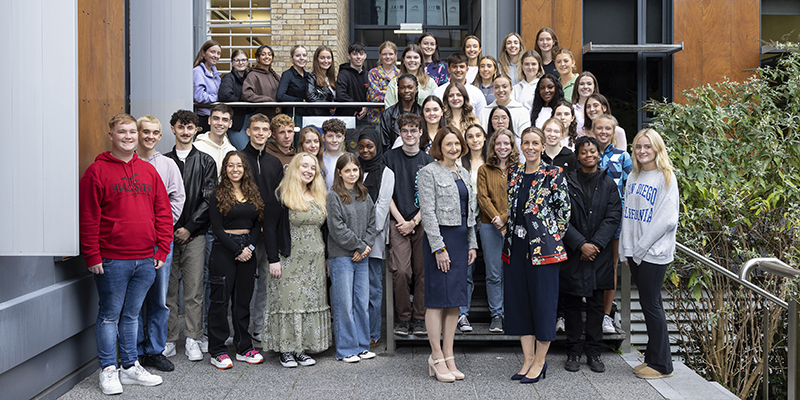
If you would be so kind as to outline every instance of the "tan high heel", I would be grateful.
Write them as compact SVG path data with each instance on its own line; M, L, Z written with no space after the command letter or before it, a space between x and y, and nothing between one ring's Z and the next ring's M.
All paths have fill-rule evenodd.
M456 368L455 369L451 369L448 367L449 370L456 380L463 380L466 376L460 371ZM449 360L453 360L453 364L455 365L454 360L454 356L444 358L445 362Z
M438 359L434 360L431 355L428 360L429 372L429 376L435 376L438 381L443 382L454 382L456 379L454 375L450 372L444 374L440 374L438 370L437 370L434 365L445 362L445 359Z

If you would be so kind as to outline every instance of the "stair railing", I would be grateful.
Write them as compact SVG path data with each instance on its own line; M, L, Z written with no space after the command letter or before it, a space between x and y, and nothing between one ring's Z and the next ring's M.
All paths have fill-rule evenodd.
M763 332L769 332L769 302L788 310L788 377L787 386L788 398L797 398L797 386L800 381L800 370L797 365L800 360L800 346L798 340L800 317L798 310L797 302L793 299L786 301L747 280L750 271L757 268L762 271L783 277L790 277L800 276L800 270L795 269L776 258L757 258L749 260L742 265L740 276L692 250L680 243L676 243L676 249L692 259L708 267L752 291L768 301L764 303ZM631 283L629 266L623 262L621 276L621 320L622 330L628 333L620 349L626 353L631 351L630 335L631 321ZM762 388L763 398L769 398L769 378L768 355L770 348L770 335L764 334L762 344L763 358L763 381Z

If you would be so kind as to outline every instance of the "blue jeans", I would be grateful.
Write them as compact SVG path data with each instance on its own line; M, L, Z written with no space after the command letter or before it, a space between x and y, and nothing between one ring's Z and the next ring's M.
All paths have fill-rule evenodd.
M486 287L490 316L504 316L504 311L503 307L504 303L503 266L501 255L503 244L503 237L500 232L493 224L481 223L480 234L486 272Z
M123 367L129 367L137 361L137 336L138 316L145 297L156 275L152 256L144 259L130 260L103 259L104 274L95 274L95 281L99 299L99 306L95 329L99 361L101 369L116 364L118 343Z
M368 307L370 340L378 341L381 336L382 312L383 286L383 259L375 258L369 258L369 305Z
M139 314L138 320L137 349L139 355L155 355L162 352L166 343L168 321L169 317L169 309L166 304L167 292L171 273L171 269L173 254L173 244L162 267L156 271L154 281L146 295L142 309ZM145 327L147 331L145 335Z
M340 359L369 349L369 316L368 312L369 294L369 263L367 259L357 262L353 262L350 257L337 257L329 259L329 266L331 282L331 303L333 310L333 320L336 351L335 358Z

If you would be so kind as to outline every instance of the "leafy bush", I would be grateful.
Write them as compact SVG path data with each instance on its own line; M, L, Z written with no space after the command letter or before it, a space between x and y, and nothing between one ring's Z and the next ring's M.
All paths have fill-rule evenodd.
M741 83L726 80L720 83L700 86L684 92L686 104L650 102L644 107L656 115L652 126L665 137L681 190L681 211L678 241L736 273L746 260L756 257L776 257L791 265L797 265L800 258L800 97L800 53L794 51L779 59L776 68L759 68L753 78ZM769 311L773 350L769 357L771 397L779 398L786 391L786 311L774 305L765 306L763 299L726 278L697 264L679 258L669 272L665 288L671 291L676 303L672 319L678 323L687 364L709 379L716 380L742 398L760 398L763 363L761 347L763 313ZM785 299L788 286L784 279L760 274L752 278L757 284Z

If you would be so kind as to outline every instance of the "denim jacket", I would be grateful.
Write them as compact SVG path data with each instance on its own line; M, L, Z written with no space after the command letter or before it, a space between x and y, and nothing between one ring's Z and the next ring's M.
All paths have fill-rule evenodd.
M539 169L535 174L529 193L519 193L525 170L525 165L517 165L509 167L507 192L509 203L508 228L504 241L502 258L505 263L510 263L513 238L517 230L516 217L518 201L525 201L525 227L529 244L527 251L533 265L539 265L562 262L568 258L562 240L568 228L570 219L570 202L567 181L561 168L540 163ZM523 249L513 249L518 252Z

